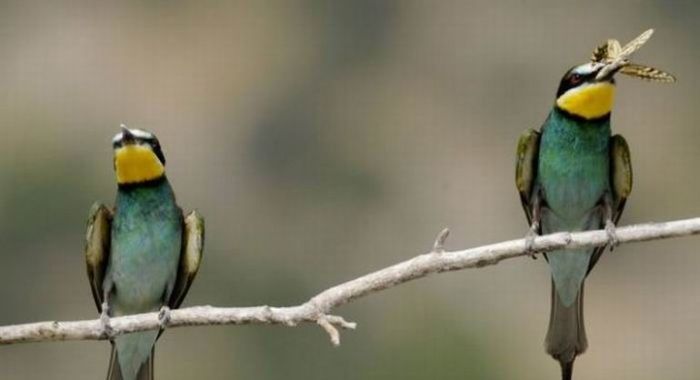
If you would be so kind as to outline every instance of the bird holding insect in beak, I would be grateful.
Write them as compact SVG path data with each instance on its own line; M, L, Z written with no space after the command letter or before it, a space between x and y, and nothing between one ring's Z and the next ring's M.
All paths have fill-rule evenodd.
M110 331L109 318L131 314L160 311L159 318L163 329L167 324L169 310L180 306L198 270L203 250L204 220L195 210L185 217L176 203L173 190L165 175L165 159L157 138L150 132L122 127L122 131L113 138L114 166L118 188L114 210L96 202L92 207L88 221L85 250L88 276L94 300L99 311L106 331ZM117 336L111 339L112 347L107 380L153 380L154 345L162 330L140 332Z
M630 58L651 36L654 30L648 30L623 47L615 40L609 40L594 50L591 61L574 67L565 74L560 83L554 105L540 130L527 129L519 138L516 156L516 185L530 228L526 241L530 252L534 236L562 231L578 231L605 228L609 236L611 249L616 243L615 226L620 217L632 187L632 171L628 146L623 136L611 134L610 118L615 92L615 75L619 73L651 81L674 82L676 78L663 71L631 62ZM586 350L587 344L583 318L583 294L584 280L604 251L605 247L564 251L545 255L551 269L552 285L550 321L545 341L546 352L560 363L563 380L571 380L574 358Z

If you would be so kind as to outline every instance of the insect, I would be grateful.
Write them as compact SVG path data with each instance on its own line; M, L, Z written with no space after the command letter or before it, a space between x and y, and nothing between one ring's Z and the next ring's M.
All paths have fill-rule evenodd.
M598 77L603 77L613 70L620 68L619 72L626 75L646 80L660 82L675 82L676 78L671 74L662 70L641 64L634 63L630 61L631 56L645 44L653 34L654 30L649 29L622 47L619 41L614 39L609 39L603 44L594 49L591 59L592 63L602 63L607 65L598 73Z

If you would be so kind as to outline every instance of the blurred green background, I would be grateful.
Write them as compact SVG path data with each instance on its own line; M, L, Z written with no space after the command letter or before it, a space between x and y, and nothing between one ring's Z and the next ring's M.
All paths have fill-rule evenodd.
M110 141L121 123L156 132L168 157L168 173L184 209L198 208L207 219L207 245L202 268L185 304L231 306L296 304L327 287L427 251L440 228L452 227L448 248L457 249L524 236L527 228L513 183L515 142L523 129L540 126L551 106L559 78L569 67L587 60L593 47L610 36L627 41L651 26L658 32L638 55L638 60L670 71L680 78L676 85L656 85L621 77L613 125L631 144L636 182L622 224L700 216L698 164L700 160L698 49L700 5L693 1L577 2L313 1L195 1L21 1L0 3L0 235L3 259L0 268L0 324L97 317L86 279L82 250L86 213L94 200L112 203L115 191ZM558 379L558 365L544 353L542 344L549 312L549 276L545 262L522 258L487 268L434 276L365 298L336 311L359 324L358 331L343 333L341 347L333 348L319 327L206 327L169 330L158 344L156 372L163 379ZM696 379L700 370L700 255L695 238L623 246L604 257L587 282L586 322L591 348L575 365L579 379ZM107 342L71 342L0 346L0 379L102 379L110 351Z

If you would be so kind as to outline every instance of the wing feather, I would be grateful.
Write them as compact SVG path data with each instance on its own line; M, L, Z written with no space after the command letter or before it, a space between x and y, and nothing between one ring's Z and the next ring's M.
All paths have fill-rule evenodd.
M88 278L95 303L98 310L101 310L101 305L103 301L102 286L109 257L111 240L111 226L113 214L112 211L102 204L96 202L91 208L87 224L85 247L85 255Z
M611 146L610 150L611 158L611 183L613 192L614 210L613 220L616 224L619 221L627 199L631 193L633 182L633 175L631 163L631 157L628 144L624 138L620 135L614 135L611 140Z
M610 180L613 198L613 211L612 220L616 225L620 219L628 198L631 193L633 182L633 175L629 147L625 139L620 135L615 135L611 137L610 150ZM604 251L606 247L604 246L595 249L591 258L588 271L590 271L597 262Z
M182 303L198 271L202 259L204 244L204 230L205 232L204 220L200 214L196 211L192 211L184 218L183 241L177 278L169 301L169 307L174 308L178 308Z
M539 150L540 132L533 129L527 129L520 137L518 142L516 156L516 170L515 177L516 187L520 195L522 205L529 223L531 223L532 216L531 203L531 196L536 175Z

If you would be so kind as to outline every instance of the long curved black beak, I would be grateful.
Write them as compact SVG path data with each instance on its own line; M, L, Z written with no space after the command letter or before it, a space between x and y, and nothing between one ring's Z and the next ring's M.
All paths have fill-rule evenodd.
M595 78L597 82L611 81L616 73L630 62L626 60L615 60L604 65L598 72Z

